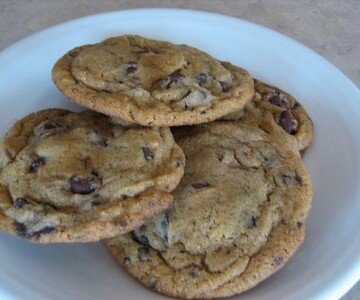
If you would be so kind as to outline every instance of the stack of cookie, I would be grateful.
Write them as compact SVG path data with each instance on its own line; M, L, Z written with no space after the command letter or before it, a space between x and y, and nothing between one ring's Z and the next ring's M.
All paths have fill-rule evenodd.
M108 39L98 44L81 46L65 54L54 66L52 76L55 84L70 100L90 109L79 113L61 109L49 109L34 113L17 122L6 134L0 146L0 230L37 243L104 241L122 267L146 287L169 296L185 298L212 298L229 296L240 293L254 286L278 270L286 263L303 241L305 232L304 225L312 200L311 182L300 156L313 140L313 125L304 108L289 94L252 78L246 70L215 59L206 53L192 47L127 35Z

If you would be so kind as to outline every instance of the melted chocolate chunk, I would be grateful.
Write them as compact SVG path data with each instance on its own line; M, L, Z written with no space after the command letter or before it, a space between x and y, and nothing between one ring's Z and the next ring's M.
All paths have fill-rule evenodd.
M295 134L298 128L298 123L296 119L293 116L290 111L286 110L282 111L276 121L285 131L291 134Z
M91 178L81 178L77 176L72 176L69 181L70 187L71 192L75 194L80 194L84 195L89 194L94 192L95 190L94 186L93 186Z
M192 187L196 189L201 189L207 187L208 187L211 185L207 182L197 182L199 183L192 184Z
M37 158L31 162L30 166L29 168L30 172L36 172L40 167L45 165L46 163L46 162L45 158L39 157Z
M251 216L248 220L246 226L247 224L247 228L250 228L248 229L256 227L257 222L257 218L253 216Z
M61 127L62 126L58 123L54 121L47 121L49 122L45 122L43 126L44 129L49 130Z
M149 288L153 290L156 289L157 285L157 281L152 281L154 282L150 282L148 285L148 289Z
M132 74L133 73L137 71L137 63L135 62L130 62L126 63L126 75Z
M138 230L134 230L131 234L131 235L133 239L134 240L139 243L145 246L150 246L150 244L148 238L140 233Z
M273 104L280 107L284 107L284 106L286 103L280 96L279 94L274 94L274 95L270 97L268 101Z
M157 231L161 238L166 242L168 242L168 232L169 220L169 216L167 212L165 213L164 213L160 223L160 228L157 229Z
M152 151L148 146L144 146L143 148L142 146L142 150L145 160L148 161L152 160L154 157L154 155Z
M15 221L14 224L17 235L21 237L26 238L28 237L27 229L25 225L26 224L20 223Z
M296 173L295 174L295 178L296 182L300 185L302 185L303 181L301 177Z
M129 257L125 257L123 260L123 264L125 264L126 265L131 263L131 259Z
M300 153L301 158L303 158L306 152L307 148L303 149L299 151Z
M201 86L205 85L208 79L208 77L206 73L201 73L199 74L195 77L195 78L198 84Z
M186 78L185 77L182 73L181 75L181 70L177 70L175 71L168 76L167 78L169 81L169 83L165 86L168 88L170 87L172 83L175 83L180 81Z
M42 234L48 234L54 231L55 231L55 227L51 226L47 226L42 229L39 230L31 233L29 233L25 224L14 221L16 222L14 224L17 235L20 237L28 239Z
M22 208L28 205L30 205L30 203L27 199L23 198L17 198L14 200L14 204L15 208Z
M222 89L222 92L228 92L230 88L230 86L228 82L223 81L219 81L220 84Z
M52 226L46 226L46 227L31 234L31 237L36 235L47 234L51 233L56 230L56 228Z
M15 161L15 154L10 150L6 149L5 152L5 153L8 157L9 159L13 161L14 159Z
M292 108L293 109L297 109L301 107L300 103L296 101L295 102Z
M96 177L99 177L99 174L97 170L95 169L94 168L91 172L92 175Z
M104 139L100 139L102 140L99 140L98 145L102 146L103 147L107 147L108 145L108 141Z
M176 161L176 166L177 168L181 166L184 166L184 160L181 158L177 158Z
M302 185L303 181L301 177L295 172L291 174L283 174L282 177L284 184L289 185L287 186L296 185Z

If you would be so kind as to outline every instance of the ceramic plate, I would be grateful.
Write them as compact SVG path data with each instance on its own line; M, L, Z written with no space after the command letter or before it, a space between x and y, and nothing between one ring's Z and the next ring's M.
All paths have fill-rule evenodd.
M335 299L341 297L360 277L360 241L358 233L360 226L360 168L359 164L360 148L360 92L351 81L327 61L302 45L274 31L234 18L204 12L162 9L148 9L116 12L97 15L75 20L44 31L27 38L4 50L0 55L0 135L2 136L15 120L31 112L48 107L79 108L69 102L52 84L50 74L53 64L65 52L78 45L98 42L110 36L130 33L143 35L150 38L166 40L176 43L185 43L206 51L221 60L226 60L246 68L256 77L292 93L306 108L315 124L316 136L314 143L306 154L305 162L310 172L314 188L314 202L307 223L307 236L304 244L291 261L279 272L252 290L238 297L242 299L288 299L290 294L292 299ZM0 299L157 299L162 297L144 288L123 272L101 243L58 245L35 245L0 233Z

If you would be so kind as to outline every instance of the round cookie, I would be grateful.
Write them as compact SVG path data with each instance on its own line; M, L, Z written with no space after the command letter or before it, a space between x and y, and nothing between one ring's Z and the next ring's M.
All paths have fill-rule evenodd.
M217 122L195 127L175 129L175 138L186 154L186 164L184 177L174 192L174 203L170 209L160 214L130 234L123 235L106 241L107 246L121 265L142 284L158 292L169 296L183 298L208 298L230 296L244 291L252 287L279 269L286 263L303 241L304 235L304 222L311 205L312 191L310 179L302 163L294 137L286 134L275 123L272 114L265 112L261 123L255 126L239 122Z
M59 90L75 102L89 108L114 117L119 117L125 121L148 126L165 126L188 125L209 122L229 113L242 109L254 94L253 81L248 72L240 68L230 69L206 53L186 45L176 45L166 42L147 39L139 36L125 35L114 37L97 44L87 45L73 49L60 58L53 68L52 75L53 80Z
M244 109L227 115L222 118L224 120L239 120L245 117L249 120L251 114L255 123L259 121L255 120L262 116L263 111L268 111L272 113L277 124L289 134L295 136L300 151L303 152L309 147L314 137L314 126L312 121L303 107L296 99L289 94L273 86L267 84L258 80L254 79L255 94L252 100L246 105ZM229 68L234 67L227 63L223 63Z
M151 217L167 208L172 202L173 198L170 193L178 184L184 172L184 153L174 140L169 128L129 128L113 124L107 116L91 111L76 113L60 109L47 109L30 115L17 122L7 133L0 147L0 229L33 242L45 243L56 242L89 242L111 237L128 232L138 227Z

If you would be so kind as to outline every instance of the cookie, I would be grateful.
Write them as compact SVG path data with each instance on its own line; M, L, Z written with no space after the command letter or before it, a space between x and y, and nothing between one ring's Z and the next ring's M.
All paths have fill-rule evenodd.
M238 122L216 122L205 125L178 129L175 138L186 154L186 165L184 177L174 192L174 202L170 209L160 214L132 233L107 240L106 244L120 264L143 285L165 295L182 298L209 298L229 296L240 293L254 286L281 268L290 258L303 241L304 235L304 222L311 204L312 194L311 182L300 157L295 138L287 134L278 126L269 112L265 112L261 122L256 126Z
M175 142L169 128L129 128L113 124L107 116L91 111L76 113L60 109L47 109L30 115L17 122L7 133L0 147L0 229L33 242L45 243L56 242L84 242L95 241L131 231L144 223L146 219L167 208L172 202L173 198L170 193L178 184L184 172L184 153Z
M268 111L272 113L277 124L286 132L294 136L297 141L299 150L302 152L306 150L310 145L314 137L314 126L312 121L303 106L291 95L273 86L267 84L258 80L254 79L255 93L253 100L246 105L244 110L241 110L230 114L223 117L223 120L239 120L245 117L249 119L249 113L255 119L261 117L263 111ZM231 69L231 64L226 66ZM258 120L254 120L255 124Z
M186 45L176 45L166 42L147 39L139 36L125 35L107 39L101 43L79 47L70 51L57 61L52 71L52 78L59 90L76 103L111 116L120 118L127 122L150 126L165 126L188 125L209 122L235 111L242 109L246 102L250 101L254 93L253 81L248 72L240 68L228 69L226 65L202 51Z

